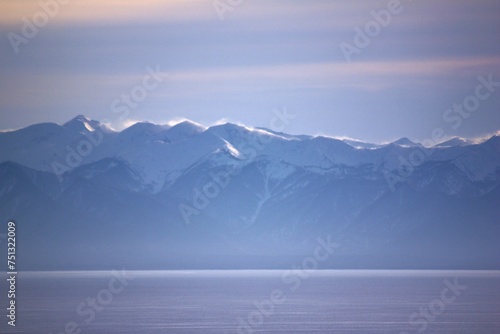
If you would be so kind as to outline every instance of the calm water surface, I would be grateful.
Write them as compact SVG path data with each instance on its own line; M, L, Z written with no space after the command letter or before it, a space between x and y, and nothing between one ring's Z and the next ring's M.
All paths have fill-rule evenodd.
M323 271L301 272L277 271L132 271L119 278L118 272L20 272L17 278L17 314L16 327L7 326L7 289L5 275L0 285L1 333L100 333L104 334L123 333L371 333L489 333L500 333L500 272L470 271Z

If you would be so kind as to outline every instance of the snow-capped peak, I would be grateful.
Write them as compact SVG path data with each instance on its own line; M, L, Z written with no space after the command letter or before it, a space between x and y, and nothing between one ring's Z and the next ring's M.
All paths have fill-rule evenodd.
M417 147L422 145L418 143L416 143L412 141L406 137L404 137L390 143L391 144L392 144L404 147Z
M454 137L450 139L435 145L437 147L446 147L463 146L470 145L474 143L473 141L464 138L458 137Z
M204 126L195 122L189 120L185 120L176 124L169 129L166 134L169 141L175 141L188 138L204 132L207 128Z
M92 120L82 115L78 115L69 121L63 124L64 127L70 130L77 132L84 133L93 132L97 130L97 129L101 127L101 125L98 121Z

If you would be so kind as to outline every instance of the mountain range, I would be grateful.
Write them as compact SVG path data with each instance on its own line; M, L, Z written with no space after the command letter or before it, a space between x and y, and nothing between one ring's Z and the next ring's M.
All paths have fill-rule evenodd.
M109 269L126 267L132 269L288 268L306 263L321 239L336 244L336 252L318 266L322 268L500 269L500 137L496 135L479 142L456 137L428 148L405 138L384 144L375 144L349 139L339 139L323 136L292 135L267 129L229 123L207 127L187 120L172 126L139 122L119 132L81 115L63 124L43 123L16 130L0 132L0 222L15 221L17 226L18 268L26 270ZM6 248L5 238L0 247Z

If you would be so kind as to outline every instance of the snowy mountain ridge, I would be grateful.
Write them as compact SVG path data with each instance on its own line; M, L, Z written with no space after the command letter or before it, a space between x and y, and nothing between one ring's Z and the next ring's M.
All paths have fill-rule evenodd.
M477 142L455 138L433 147L425 147L406 138L384 144L372 144L350 139L338 139L325 136L291 135L270 130L229 123L207 127L190 121L184 121L173 126L141 122L118 132L81 115L62 125L48 123L36 124L22 129L0 133L0 221L17 220L23 239L22 263L31 269L100 269L121 265L134 268L288 268L308 255L318 237L329 236L342 247L331 263L324 263L327 268L498 268L500 228L500 136ZM43 246L48 240L53 244L50 250Z
M167 182L171 182L184 171L203 159L213 155L222 155L221 160L227 159L226 152L243 166L259 156L273 157L297 167L323 174L344 167L357 167L370 164L376 170L394 171L404 165L403 161L411 154L416 155L430 161L447 161L465 154L470 159L459 159L455 164L472 179L479 180L495 176L495 169L499 160L481 162L479 165L474 162L476 149L468 150L469 146L474 145L472 141L455 138L437 145L433 148L427 148L406 138L402 138L389 144L374 144L351 140L341 140L329 137L296 136L276 133L270 130L228 123L207 128L194 122L185 121L172 126L141 122L135 124L119 132L113 130L95 120L79 115L61 126L53 123L38 124L15 131L0 133L0 162L12 161L33 169L62 175L74 167L95 162L107 158L116 158L125 162L142 177L144 183L156 192L160 191ZM71 165L72 156L78 156L72 160L82 160Z

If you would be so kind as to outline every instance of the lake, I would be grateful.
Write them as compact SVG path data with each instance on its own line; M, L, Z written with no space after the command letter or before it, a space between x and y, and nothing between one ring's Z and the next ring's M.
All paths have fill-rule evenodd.
M21 272L17 275L16 298L16 327L7 326L7 285L4 273L1 285L0 304L2 311L0 327L2 333L90 333L94 334L131 333L393 333L401 334L414 333L500 333L500 271L385 271L367 270L271 271L263 270L223 271L130 271L118 270L89 272Z

